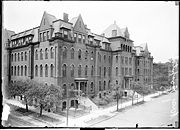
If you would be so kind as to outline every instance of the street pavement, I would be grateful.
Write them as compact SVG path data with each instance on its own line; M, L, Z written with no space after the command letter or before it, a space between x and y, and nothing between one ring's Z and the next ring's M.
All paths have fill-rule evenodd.
M163 95L159 97L155 98L149 98L149 100L146 96L147 101L144 103L140 105L137 105L131 108L127 109L124 110L120 112L116 112L116 115L109 119L93 125L90 126L95 127L135 127L137 123L138 125L138 127L167 127L172 124L172 126L175 126L175 121L178 121L178 91L175 91L177 92L166 94L168 95Z

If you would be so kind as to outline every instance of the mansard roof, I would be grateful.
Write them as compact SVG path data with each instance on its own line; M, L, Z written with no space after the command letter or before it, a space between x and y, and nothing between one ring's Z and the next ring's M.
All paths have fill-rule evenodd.
M24 31L13 35L11 36L11 40L12 40L26 36L30 35L30 34L34 35L34 29L38 29L40 27L35 27L37 28L34 28L27 30Z

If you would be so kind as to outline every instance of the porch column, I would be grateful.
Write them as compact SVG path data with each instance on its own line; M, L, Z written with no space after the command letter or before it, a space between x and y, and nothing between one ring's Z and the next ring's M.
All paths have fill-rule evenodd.
M124 90L126 88L125 84L126 80L124 78L123 82L124 80Z
M130 88L130 78L129 80L129 90Z

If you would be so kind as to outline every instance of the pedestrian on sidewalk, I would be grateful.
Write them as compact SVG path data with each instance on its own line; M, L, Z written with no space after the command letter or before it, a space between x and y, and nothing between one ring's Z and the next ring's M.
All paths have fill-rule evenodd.
M138 128L138 122L136 125L136 128Z

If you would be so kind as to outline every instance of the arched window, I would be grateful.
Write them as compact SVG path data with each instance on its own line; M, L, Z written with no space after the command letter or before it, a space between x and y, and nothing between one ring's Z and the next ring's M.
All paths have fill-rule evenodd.
M104 77L106 77L106 67L104 67Z
M106 81L104 81L104 91L106 88Z
M125 47L125 51L127 51L127 44Z
M79 65L78 68L78 76L81 77L81 65Z
M13 54L11 54L11 61L13 61Z
M99 81L99 91L101 91L101 81Z
M94 67L92 65L91 70L91 78L93 75Z
M109 56L109 63L111 63L111 56Z
M21 66L21 76L23 76L23 66Z
M25 64L25 76L27 76L27 66Z
M94 85L92 81L91 83L91 87L90 91L93 92L94 90Z
M63 59L66 59L67 57L67 48L65 46L63 49Z
M74 77L74 65L72 63L71 68L71 77Z
M98 59L100 63L101 61L101 56L98 51Z
M116 63L118 63L118 56L116 56Z
M129 53L129 47L128 45L127 50Z
M123 45L123 51L125 51L125 45Z
M16 65L14 68L14 76L16 76Z
M66 64L63 64L62 69L62 76L65 77L66 77L66 71L67 69Z
M48 59L48 49L46 47L45 52L45 59Z
M17 75L19 76L20 67L18 65L18 71Z
M25 61L27 61L27 52L25 50Z
M43 53L41 48L40 53L40 58L42 61L43 57Z
M43 77L43 67L44 66L40 65L40 77Z
M50 50L51 59L53 59L54 55L53 48L52 46Z
M94 57L93 52L92 50L91 55L92 59Z
M51 69L51 77L53 77L54 67L52 63L50 67Z
M67 95L66 96L67 92L67 88L65 83L63 86L63 91L64 89L63 93L63 97L66 97Z
M74 48L72 48L71 51L71 59L74 59Z
M15 58L14 56L16 62L16 52L15 54Z
M88 51L86 49L85 54L85 59L89 58L88 57Z
M111 68L109 66L109 76L111 76Z
M81 49L79 49L78 52L78 59L82 60L81 59Z
M23 52L21 52L21 61L23 61Z
M35 53L35 60L38 60L38 50L36 50Z
M48 77L48 65L46 63L45 68L45 77Z
M118 67L116 67L116 76L118 76Z
M88 70L88 66L86 64L85 69L85 75L87 78Z
M20 54L18 52L18 61L20 61Z
M108 85L108 89L110 89L110 81L109 79Z
M13 65L11 68L11 75L13 75Z
M106 55L104 55L104 64L106 61Z
M35 68L35 75L37 78L38 74L38 65L36 65Z

